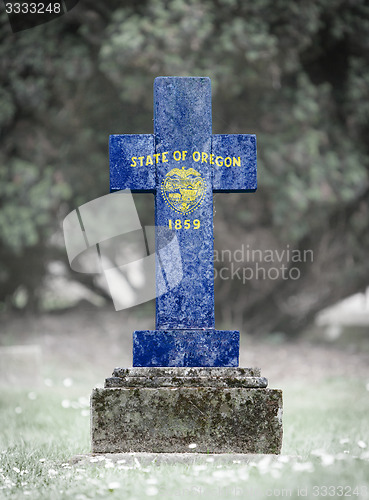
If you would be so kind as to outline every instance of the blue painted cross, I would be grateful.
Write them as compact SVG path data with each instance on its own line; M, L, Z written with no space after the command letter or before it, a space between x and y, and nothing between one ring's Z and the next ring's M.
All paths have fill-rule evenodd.
M239 331L215 331L214 314L213 208L213 192L252 192L256 190L256 135L212 135L211 96L211 83L208 77L159 77L154 80L154 134L128 135L110 135L110 169L111 191L129 189L133 192L150 192L155 194L155 226L175 230L181 253L181 262L169 262L166 268L174 277L179 267L183 269L183 278L177 286L163 294L157 293L156 306L156 331L135 331L133 341L133 366L238 366L239 348ZM162 245L160 230L156 236L156 249ZM162 279L157 266L156 276L157 284Z

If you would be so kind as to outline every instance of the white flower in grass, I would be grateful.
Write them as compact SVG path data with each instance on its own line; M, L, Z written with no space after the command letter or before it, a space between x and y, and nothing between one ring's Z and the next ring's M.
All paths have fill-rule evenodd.
M125 459L121 459L117 461L117 464L121 464L126 463L126 460Z
M113 491L120 488L121 486L119 482L115 481L108 483L108 487L109 491Z
M86 409L82 409L84 410L81 410L81 416L86 417L88 417L90 415L90 411Z
M13 467L13 471L17 472L15 473L20 473L20 469L16 467Z
M276 479L280 478L281 476L281 472L279 470L275 469L271 469L270 473L273 478Z
M71 387L73 385L73 381L72 379L68 377L63 380L63 385L66 387Z
M347 455L344 453L337 453L339 454L335 455L335 459L338 460L345 460L347 459Z
M24 493L23 494L27 496L32 494L31 493L31 492L27 490L26 490L22 492Z
M272 464L273 469L281 470L283 467L284 466L283 463L276 461Z
M188 445L188 448L190 449L194 449L198 446L197 445L196 443L192 443Z
M332 465L335 461L335 457L332 455L329 454L325 454L321 456L321 464L324 466L328 466Z
M367 445L364 441L360 440L359 439L358 443L357 443L360 448L364 449L368 446Z
M95 457L91 457L93 458L90 458L90 462L93 463L99 462L100 461L99 458Z
M10 479L11 478L5 477L3 481L4 481L5 487L10 488L13 486L15 486L15 482L14 484Z
M249 478L249 472L247 468L248 467L243 467L238 470L238 476L241 481L247 481Z
M200 471L207 470L207 465L203 464L197 464L193 465L193 470L196 471Z
M146 480L147 484L154 485L158 483L158 480L154 477L150 477Z
M49 469L48 472L49 477L54 477L59 473L54 469Z
M307 462L301 463L302 462L297 462L292 465L292 469L297 472L313 472L314 470L313 464L311 462Z
M71 406L71 402L68 400L66 399L61 402L61 406L64 408L69 408Z
M47 387L51 387L53 386L53 382L52 379L48 378L46 378L45 380L44 378L44 383Z
M321 456L325 454L326 453L325 450L321 449L316 449L311 452L311 455L317 456Z
M257 467L260 473L263 474L267 473L269 470L271 463L272 458L269 456L265 456L257 463Z
M22 408L18 406L19 407L16 407L14 411L15 411L16 414L21 414L23 410L22 409Z
M110 461L106 461L105 466L105 468L114 468L114 463Z
M206 460L206 462L210 463L214 462L214 458L212 457L208 457Z
M39 459L40 464L41 463L43 463L47 460L44 458L43 458Z
M150 486L150 487L146 489L146 495L149 496L156 496L158 494L159 490L154 486Z
M222 470L216 470L212 472L212 477L215 478L224 478L225 474L226 471Z
M28 394L28 398L31 400L36 400L37 396L38 395L34 392L29 392Z
M341 438L339 441L339 443L343 445L344 444L350 443L349 442L349 438Z

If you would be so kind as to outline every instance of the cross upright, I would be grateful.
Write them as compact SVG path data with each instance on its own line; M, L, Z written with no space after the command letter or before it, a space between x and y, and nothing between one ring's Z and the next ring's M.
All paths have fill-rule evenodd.
M202 366L207 367L238 366L239 348L239 331L215 330L214 307L213 196L213 192L254 192L257 186L256 175L256 135L240 134L212 135L211 92L211 83L208 77L157 77L154 84L154 134L110 135L110 191L129 189L133 192L150 192L155 194L155 226L175 230L180 249L181 259L179 263L174 255L161 255L166 261L166 277L162 275L158 249L162 247L161 232L156 231L156 281L157 287L156 310L156 330L134 331L133 344L133 366ZM163 279L174 286L164 293L161 292ZM182 279L177 283L178 269L182 269Z

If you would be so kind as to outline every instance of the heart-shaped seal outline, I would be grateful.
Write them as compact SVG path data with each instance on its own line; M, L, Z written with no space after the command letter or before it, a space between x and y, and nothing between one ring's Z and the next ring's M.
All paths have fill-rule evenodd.
M175 168L168 172L161 183L161 191L167 205L172 209L179 213L186 214L192 212L200 205L203 200L206 187L206 183L199 172L190 167L187 171L183 165L182 169ZM174 205L172 200L177 200L176 204ZM194 205L190 202L195 200L196 202Z

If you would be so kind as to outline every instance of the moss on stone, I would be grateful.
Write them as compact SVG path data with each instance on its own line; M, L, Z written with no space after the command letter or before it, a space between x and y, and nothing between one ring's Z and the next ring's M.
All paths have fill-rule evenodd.
M196 451L203 453L280 453L282 441L282 424L279 417L282 407L282 392L278 390L237 388L181 387L176 389L166 388L115 388L95 389L91 399L92 423L92 447L94 452L104 453L137 451L158 452L189 452L188 445L193 442L197 444Z

